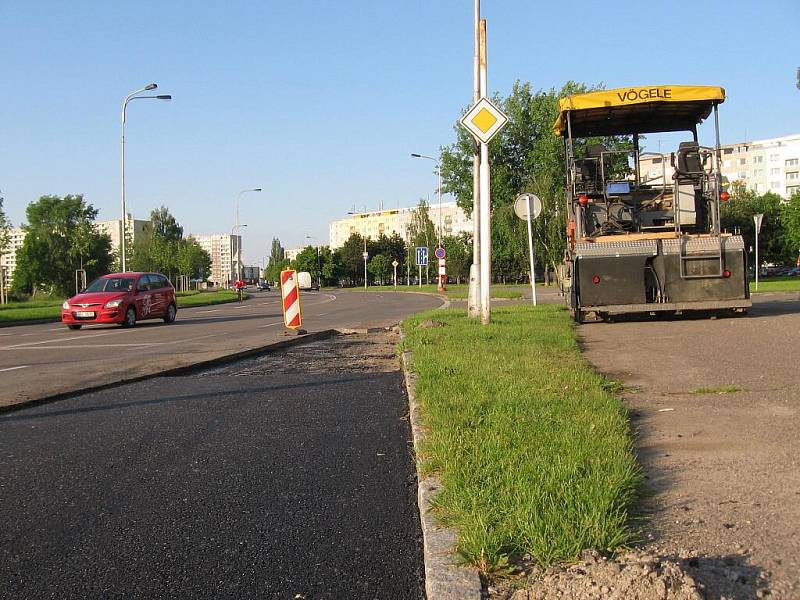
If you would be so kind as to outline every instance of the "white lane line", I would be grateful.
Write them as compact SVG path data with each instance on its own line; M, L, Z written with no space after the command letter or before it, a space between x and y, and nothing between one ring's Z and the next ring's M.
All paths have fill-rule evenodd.
M29 365L21 365L23 366L18 366L0 369L0 372L4 372L22 369L27 368L29 368Z
M313 315L318 317L325 316L330 313L321 313L317 315Z
M212 309L210 310L202 310L196 312L203 313L217 312L221 309Z
M0 347L0 350L7 350L20 348L37 345L60 342L76 340L86 340L111 335L116 335L120 333L128 333L123 331L117 331L113 332L96 334L89 336L84 335L64 338L45 340L34 342L29 342L10 346Z
M16 348L15 351L45 350L60 349L58 350L81 349L108 348L125 347L148 347L167 344L163 342L155 343L130 343L108 344L98 344L90 345L86 344L64 345L55 345L44 347L30 347Z
M282 320L278 322L275 322L260 326L257 328L265 328L269 327L283 324Z

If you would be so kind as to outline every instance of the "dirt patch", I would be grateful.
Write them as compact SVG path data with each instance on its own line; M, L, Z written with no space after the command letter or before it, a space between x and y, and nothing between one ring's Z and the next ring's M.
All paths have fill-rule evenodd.
M396 331L386 330L378 333L360 334L344 334L307 344L302 344L283 351L268 354L205 372L201 376L219 375L244 376L264 374L386 372L399 370L399 361L396 351L399 335Z

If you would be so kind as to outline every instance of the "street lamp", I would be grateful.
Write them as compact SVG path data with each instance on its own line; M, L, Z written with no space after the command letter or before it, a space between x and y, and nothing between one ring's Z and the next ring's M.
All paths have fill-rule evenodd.
M236 280L240 279L238 274L239 268L239 264L240 250L241 242L239 241L236 245L237 252L236 255L237 256L235 266L235 270ZM230 236L231 238L231 245L233 245L234 235L234 231L240 230L243 227L247 227L247 224L237 224L232 227ZM231 248L231 256L233 259L233 248Z
M146 99L169 100L173 99L171 95L155 95L139 96L143 92L153 90L157 88L157 84L151 83L142 88L133 92L125 97L122 107L121 118L121 200L122 220L120 245L121 257L121 268L122 272L126 272L126 223L127 219L126 208L125 183L125 134L126 112L128 103L132 100L137 99Z
M318 287L318 289L321 289L321 277L320 254L320 247L318 238L313 236L305 235L306 239L311 239L316 242L317 260Z
M263 188L254 188L238 191L236 198L236 212L235 217L236 219L234 227L239 227L240 220L239 219L239 202L242 194L249 192L261 192ZM237 276L238 280L238 272L239 266L241 262L241 242L237 246L237 255L236 260Z
M412 152L411 157L425 159L433 161L436 165L437 175L437 192L439 208L438 247L442 247L442 218L441 195L441 166L438 159L428 156Z

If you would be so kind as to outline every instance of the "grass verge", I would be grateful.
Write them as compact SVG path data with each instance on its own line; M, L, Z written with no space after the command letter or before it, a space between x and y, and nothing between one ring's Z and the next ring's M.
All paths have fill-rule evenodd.
M8 304L0 308L0 322L7 322L37 320L44 319L59 320L61 313L61 305L63 301L43 301L30 303L25 302ZM177 300L178 308L185 308L234 302L238 300L234 290L220 290L213 292L206 292L192 293L187 295L177 294Z
M759 289L755 291L755 281L750 281L750 289L751 293L773 292L785 292L800 291L800 277L784 277L780 278L759 279Z
M723 386L721 387L703 387L693 390L692 394L698 395L713 394L729 394L738 392L742 390L742 388L735 386Z
M429 311L404 321L405 347L411 351L411 365L417 376L416 393L422 408L426 437L419 459L422 472L437 472L444 487L436 499L437 516L443 524L459 531L458 551L462 558L487 573L502 571L514 557L528 554L540 565L576 559L584 548L607 550L623 547L635 539L629 516L640 478L634 456L625 407L613 393L615 386L592 369L582 357L571 321L562 306L517 306L494 308L492 325L484 327L466 317L463 310ZM420 322L431 319L444 323L441 327L419 328Z

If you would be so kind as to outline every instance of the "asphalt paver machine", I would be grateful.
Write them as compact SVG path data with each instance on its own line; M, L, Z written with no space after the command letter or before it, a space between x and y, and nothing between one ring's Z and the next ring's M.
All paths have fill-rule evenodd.
M563 98L553 132L563 137L566 160L567 248L561 272L562 289L574 319L579 322L609 318L626 313L656 314L660 312L709 311L716 313L744 313L750 306L746 254L743 237L720 232L720 202L729 199L721 180L718 106L725 100L724 88L705 86L651 86L600 91ZM676 151L666 154L641 151L640 142L642 135L665 132L687 132ZM713 113L716 134L713 148L699 144L697 127ZM618 142L604 145L604 139Z

